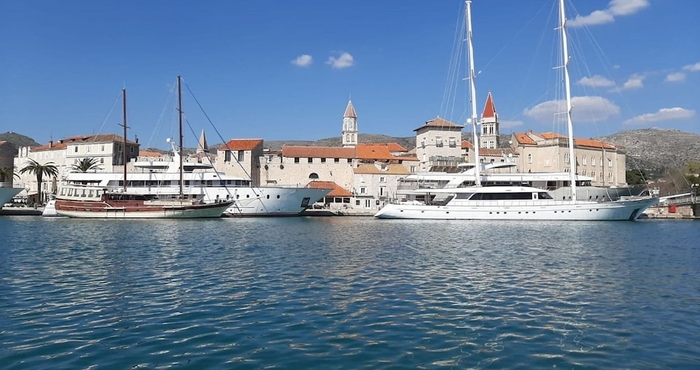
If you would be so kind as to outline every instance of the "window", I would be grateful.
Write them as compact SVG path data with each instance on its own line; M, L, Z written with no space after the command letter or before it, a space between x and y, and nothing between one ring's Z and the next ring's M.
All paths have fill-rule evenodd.
M379 190L379 196L384 196L385 194L385 189L384 187L380 187Z
M421 147L424 148L425 148L425 143L426 145L425 140L425 139L424 137L421 141Z
M411 173L415 173L416 171L416 166L410 166L410 171Z
M77 153L78 152L78 148L76 145L74 148L74 152Z
M294 159L294 163L299 163L300 161L299 157L295 157Z
M317 173L312 173L309 175L309 179L318 179L319 177Z
M569 154L567 153L565 153L564 158L564 162L566 163L570 163L570 161Z
M527 155L527 163L531 164L532 162L533 164L532 155L531 153Z
M456 141L455 137L450 137L448 141L450 149L451 148L455 148L456 146Z
M232 152L230 150L226 150L225 152L225 156L224 161L227 162L231 162L232 156Z
M334 163L339 163L340 161L340 159L338 158L334 158Z
M386 183L386 177L382 176L379 177L379 182L382 183Z
M350 163L348 164L352 163L352 159L350 158L348 158L347 161L347 163Z
M443 143L442 138L441 136L437 136L435 140L436 140L436 147L443 147Z
M245 159L245 155L243 150L239 150L238 153L238 160L239 162L243 162Z
M91 151L91 146L87 146L87 152L90 153Z
M590 176L595 179L595 175L596 175L595 171L591 171L591 175Z
M612 160L609 158L607 158L608 163L608 167L612 167Z
M313 158L309 157L307 160L308 163L313 163Z
M321 163L325 163L326 162L326 158L321 158Z
M360 190L360 194L366 194L366 189L365 187L361 187Z
M587 156L583 156L582 159L582 165L587 165Z
M591 157L591 166L596 166L596 159L595 157Z
M134 154L132 153L134 153L134 148L132 145L130 148L130 153Z

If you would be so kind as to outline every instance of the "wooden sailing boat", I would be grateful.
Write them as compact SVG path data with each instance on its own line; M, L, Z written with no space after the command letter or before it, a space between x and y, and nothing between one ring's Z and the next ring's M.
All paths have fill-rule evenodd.
M576 160L571 160L570 183L572 196L570 200L554 200L547 190L526 186L481 186L481 178L479 171L478 145L475 145L476 164L474 186L455 188L446 188L424 191L429 193L442 195L444 200L434 204L388 204L375 214L376 218L399 219L452 219L475 220L585 220L589 221L600 220L635 220L649 207L658 203L658 198L650 197L632 197L628 199L607 202L585 201L578 201L576 195ZM568 49L564 0L560 0L559 4L561 37L563 53L568 129L569 158L575 158L571 112L572 108L568 67ZM469 56L469 75L472 117L471 122L474 134L474 142L478 143L476 136L477 129L476 116L474 59L472 46L471 1L466 1L467 37Z
M92 186L84 186L73 184L63 186L56 197L55 209L59 215L78 218L209 218L220 217L226 209L232 205L234 201L226 201L207 204L203 202L202 196L188 196L183 194L183 166L182 151L183 146L181 76L177 76L178 94L179 138L180 169L179 174L179 193L176 197L168 198L152 194L137 194L129 192L127 177L127 139L126 89L122 89L123 113L123 160L124 169L123 176L123 188L115 190Z

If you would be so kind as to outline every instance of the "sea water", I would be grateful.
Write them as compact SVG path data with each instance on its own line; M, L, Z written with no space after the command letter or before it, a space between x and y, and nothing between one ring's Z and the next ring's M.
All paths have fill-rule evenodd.
M322 217L194 220L87 220L0 216L0 369L166 369L170 368L293 369L412 369L416 368L479 369L575 369L620 368L639 369L700 368L700 223L692 221L587 222L537 222L397 221L358 217Z

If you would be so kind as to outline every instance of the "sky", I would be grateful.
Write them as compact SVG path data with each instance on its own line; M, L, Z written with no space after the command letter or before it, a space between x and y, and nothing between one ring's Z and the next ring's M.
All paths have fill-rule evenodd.
M42 143L67 137L97 133L121 133L121 89L127 88L129 139L138 136L143 147L167 148L166 138L178 135L174 88L177 75L182 75L186 146L192 146L203 128L210 144L237 138L261 138L265 140L313 140L340 136L344 109L351 98L357 112L359 133L406 137L436 115L462 125L471 116L464 48L464 2L460 0L354 1L316 0L99 1L87 0L5 0L0 3L0 132L15 131ZM627 130L654 127L700 133L700 22L700 0L580 0L567 2L571 82L575 137L595 137ZM482 111L488 92L493 95L503 133L531 131L562 131L561 114L562 86L556 0L473 0L471 5L478 114Z

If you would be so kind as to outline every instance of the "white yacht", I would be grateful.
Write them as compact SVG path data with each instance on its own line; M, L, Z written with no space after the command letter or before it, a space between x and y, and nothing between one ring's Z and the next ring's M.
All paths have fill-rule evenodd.
M568 173L569 199L560 200L553 197L548 190L529 186L493 183L482 183L481 166L473 166L474 185L461 187L464 181L458 181L457 187L444 187L440 189L419 189L415 191L443 195L438 198L425 198L423 202L413 201L395 204L387 204L374 215L378 218L401 219L452 219L475 220L635 220L643 213L645 209L658 203L658 197L625 197L611 201L578 200L577 189L576 162L571 160L571 169ZM575 158L571 110L572 110L568 66L569 59L568 55L564 1L560 0L559 8L564 67L563 65L566 98L569 158ZM471 1L466 1L467 27L467 38L469 57L469 75L472 117L470 121L473 129L474 143L478 143L477 137L475 76L472 40L471 11ZM478 145L475 145L475 157L479 160Z
M553 199L566 200L571 200L571 190L569 184L571 177L568 172L530 172L524 173L515 171L517 164L507 161L482 164L481 171L481 185L486 186L530 186L541 189L548 190ZM471 163L465 163L458 166L459 172L427 172L412 174L398 180L396 199L400 202L426 201L426 197L437 197L436 201L440 200L440 195L444 196L445 193L436 193L424 189L442 189L472 186L476 185L475 164ZM646 190L646 185L632 186L595 186L591 184L596 180L589 176L576 175L577 200L609 201L631 196L638 196Z

